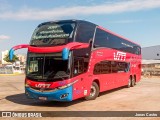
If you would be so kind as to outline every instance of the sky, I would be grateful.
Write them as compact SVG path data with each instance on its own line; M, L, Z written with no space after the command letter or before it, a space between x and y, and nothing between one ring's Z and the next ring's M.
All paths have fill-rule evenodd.
M160 0L0 0L0 52L8 49L8 50L12 47L16 45L23 44L28 44L34 30L40 23L48 21L60 20L71 19L77 19L89 21L101 26L129 39L139 44L143 47L153 46L156 45L160 45ZM15 53L26 54L26 50L19 50Z

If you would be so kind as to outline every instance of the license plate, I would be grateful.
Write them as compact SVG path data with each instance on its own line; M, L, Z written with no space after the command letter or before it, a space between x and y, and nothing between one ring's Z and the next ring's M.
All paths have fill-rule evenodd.
M47 97L39 97L39 100L47 100Z

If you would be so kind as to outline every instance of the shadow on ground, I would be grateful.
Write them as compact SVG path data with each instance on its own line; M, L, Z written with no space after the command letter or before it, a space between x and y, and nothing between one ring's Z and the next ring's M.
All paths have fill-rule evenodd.
M7 96L5 99L14 103L25 105L35 106L54 107L65 107L69 106L83 102L85 102L84 98L76 100L70 102L66 102L52 101L41 101L33 99L31 99L27 98L25 94L23 92L22 94L18 94ZM118 88L111 90L100 93L99 96L100 97L104 95L109 94L113 92L119 91L120 90L125 89L125 87L121 87L119 88Z
M31 99L27 98L25 94L23 92L22 94L18 94L7 96L5 99L14 103L25 105L33 106L37 106L52 107L64 107L71 106L71 105L79 103L84 101L84 99L80 99L73 101L69 102L65 102L51 101L41 101L33 99Z

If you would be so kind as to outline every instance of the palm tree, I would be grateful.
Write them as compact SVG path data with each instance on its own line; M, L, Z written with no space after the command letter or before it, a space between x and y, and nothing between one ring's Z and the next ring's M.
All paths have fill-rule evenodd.
M9 59L9 54L7 54L4 58L3 60L7 62L11 62L12 63L19 60L19 58L15 55L14 55L12 60Z

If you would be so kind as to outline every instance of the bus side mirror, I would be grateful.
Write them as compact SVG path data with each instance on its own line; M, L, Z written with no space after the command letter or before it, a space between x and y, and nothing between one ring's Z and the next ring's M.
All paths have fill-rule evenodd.
M62 50L62 59L64 60L68 60L69 54L69 49L65 48Z
M13 60L14 52L14 50L12 49L10 49L9 54L9 60Z
M12 60L14 55L14 51L18 49L27 48L30 46L27 44L20 44L22 45L18 45L11 48L9 52L9 59Z

